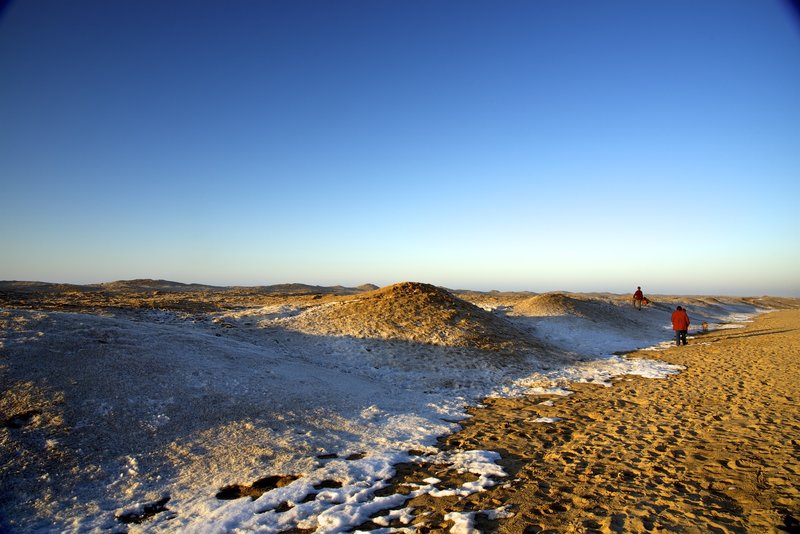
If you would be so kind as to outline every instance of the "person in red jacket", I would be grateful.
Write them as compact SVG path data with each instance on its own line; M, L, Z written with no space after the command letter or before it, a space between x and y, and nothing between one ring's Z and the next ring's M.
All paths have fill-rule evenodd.
M641 311L642 302L644 298L643 291L642 293L641 287L637 287L637 289L634 294L633 297L633 304L636 309L640 311Z
M672 322L672 326L675 333L676 345L680 346L682 344L687 346L687 334L690 322L687 312L681 306L677 306L677 309L673 313L671 318Z

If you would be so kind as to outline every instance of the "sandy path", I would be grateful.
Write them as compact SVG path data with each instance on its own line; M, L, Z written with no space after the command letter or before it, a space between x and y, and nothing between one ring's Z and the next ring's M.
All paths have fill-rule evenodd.
M509 505L514 516L494 520L479 512L474 517L477 529L512 533L535 532L800 532L800 333L800 309L765 314L743 329L724 330L697 337L687 346L630 355L660 359L688 367L682 374L659 380L625 376L609 388L578 384L574 396L553 399L553 406L542 404L543 397L486 400L485 408L477 408L463 430L443 441L444 448L485 449L498 451L509 477L491 490L464 498L423 496L407 503L416 509L416 528L421 532L449 530L453 523L444 519L445 513L490 510ZM403 466L396 481L417 482L434 475L447 486L461 481L435 466ZM557 423L534 423L538 417L562 417Z

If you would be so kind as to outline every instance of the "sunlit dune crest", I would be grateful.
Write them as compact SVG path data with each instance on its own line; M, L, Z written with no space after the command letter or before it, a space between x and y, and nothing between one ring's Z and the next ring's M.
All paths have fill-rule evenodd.
M591 304L576 298L571 297L561 293L548 293L531 297L515 305L513 310L516 314L528 316L559 316L563 315L590 316L597 310Z
M593 298L582 295L571 296L560 293L548 293L528 298L514 305L511 313L516 316L535 318L556 317L571 317L578 318L595 323L605 324L611 327L635 327L640 324L643 318L641 314L632 315L627 301L607 298ZM663 312L671 309L671 304L660 302L649 304L652 308Z

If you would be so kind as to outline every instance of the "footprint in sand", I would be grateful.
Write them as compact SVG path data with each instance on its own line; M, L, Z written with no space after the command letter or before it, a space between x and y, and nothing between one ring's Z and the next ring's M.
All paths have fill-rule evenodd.
M127 524L140 524L152 517L163 512L169 511L166 505L170 500L170 496L167 495L158 500L150 503L145 504L140 508L134 510L121 513L116 516L117 521Z
M597 506L587 507L585 511L594 515L602 517L605 517L609 515L609 511L601 506ZM600 497L597 498L600 499Z
M741 458L733 460L729 460L726 465L731 469L755 469L759 467L758 463L748 459Z
M2 422L2 426L12 429L19 429L31 423L35 417L42 414L41 410L34 409L13 415Z
M217 499L224 500L232 500L249 496L251 500L255 500L265 493L274 489L284 487L300 477L292 475L277 475L275 476L270 476L257 480L250 485L236 484L225 486L219 490L216 495Z

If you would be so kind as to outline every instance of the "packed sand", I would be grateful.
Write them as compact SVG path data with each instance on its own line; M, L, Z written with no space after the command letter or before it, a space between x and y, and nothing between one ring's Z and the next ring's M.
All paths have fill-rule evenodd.
M461 431L442 440L444 449L484 449L500 452L501 464L511 481L465 498L423 496L408 503L419 519L419 531L444 531L459 523L486 531L517 533L550 532L799 532L800 524L800 310L788 310L762 315L744 329L726 329L696 337L688 347L673 347L657 354L659 359L685 366L687 370L666 379L656 380L627 376L607 387L575 383L573 396L548 398L540 396L512 399L487 399L482 407L471 409L472 417ZM449 485L449 472L430 466L406 465L393 483L401 485L434 477ZM507 517L493 518L469 512L507 507ZM653 357L650 350L629 357Z

